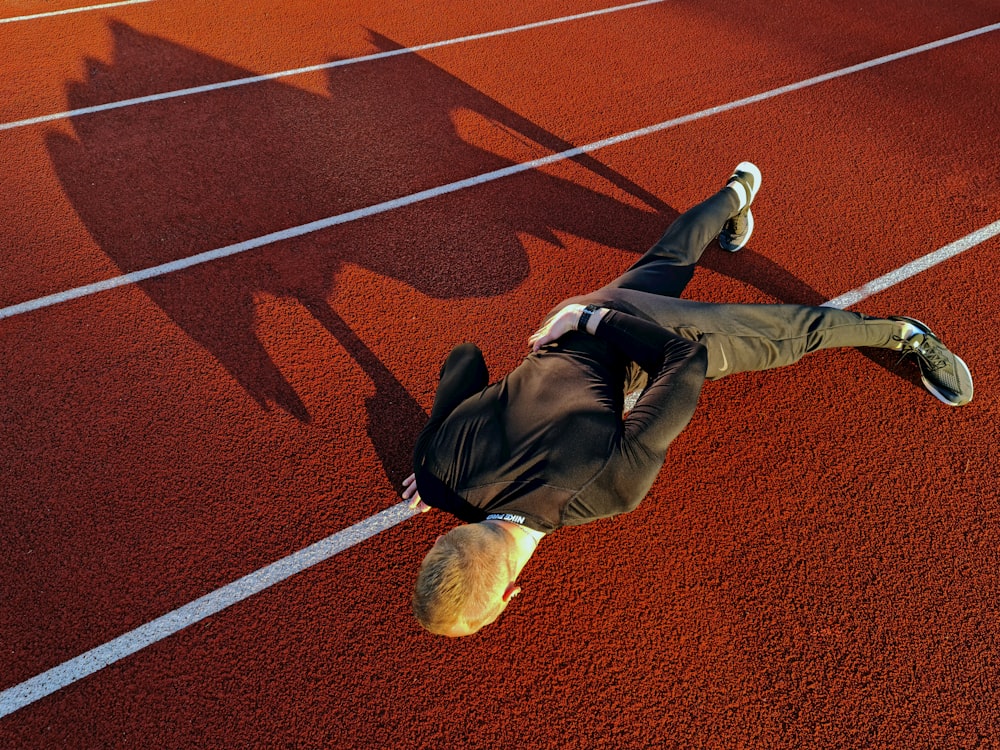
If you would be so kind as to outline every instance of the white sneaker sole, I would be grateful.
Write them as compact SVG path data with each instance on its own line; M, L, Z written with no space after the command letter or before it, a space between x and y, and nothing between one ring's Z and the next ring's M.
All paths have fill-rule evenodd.
M927 390L939 400L947 405L955 407L964 405L971 402L974 392L971 372L965 362L960 358L955 355L956 360L961 369L959 376L960 384L964 385L967 383L967 388L962 389L965 396L964 400L958 401L954 401L948 398L939 390L935 386L928 378L924 377L922 370L921 373L921 380Z
M749 202L751 205L757 192L759 192L762 181L762 175L758 167L754 164L745 160L736 166L734 172L740 171L750 173L754 178L753 193L749 198Z

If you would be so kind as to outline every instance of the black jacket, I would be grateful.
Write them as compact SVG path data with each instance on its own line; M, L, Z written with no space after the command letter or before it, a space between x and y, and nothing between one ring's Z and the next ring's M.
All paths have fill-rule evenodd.
M702 345L674 335L654 323L614 309L603 318L594 336L574 331L527 357L510 375L491 385L481 351L471 343L455 347L443 365L430 419L418 438L414 453L414 469L420 494L426 504L447 510L468 523L492 517L511 520L543 532L633 510L650 489L664 460L667 447L691 419L705 378L708 354ZM648 384L633 409L623 417L624 389L633 362L648 374Z

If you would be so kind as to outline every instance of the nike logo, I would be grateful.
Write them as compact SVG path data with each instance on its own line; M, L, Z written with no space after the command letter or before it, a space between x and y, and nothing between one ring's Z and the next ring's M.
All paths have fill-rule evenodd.
M728 362L724 348L720 345L720 350L722 357L722 364L720 368L720 373L725 372L729 366Z

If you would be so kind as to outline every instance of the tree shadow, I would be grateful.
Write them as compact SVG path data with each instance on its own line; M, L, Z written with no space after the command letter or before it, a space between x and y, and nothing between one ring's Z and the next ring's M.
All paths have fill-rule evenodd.
M402 54L378 61L330 68L325 96L274 80L73 117L74 137L50 131L46 143L63 189L96 242L124 273L141 270L511 166L517 161L463 138L458 124L467 116L491 123L493 134L537 155L570 149L571 145L416 54ZM177 326L212 355L264 410L274 405L306 423L311 419L304 403L256 336L255 303L261 293L296 299L331 333L373 381L376 394L366 403L368 434L391 482L409 474L410 447L427 417L421 407L328 302L344 264L353 264L404 283L434 298L487 297L508 293L526 278L530 269L520 235L532 235L559 245L556 231L642 253L677 215L674 209L589 154L573 159L648 207L638 208L563 179L533 170L452 193L425 203L363 218L141 282L139 286ZM114 50L109 64L87 59L87 80L68 84L69 107L77 109L146 94L151 80L160 92L246 77L254 73L117 22L110 24ZM788 272L748 249L737 258L708 250L703 266L752 284L782 301L814 301L820 296ZM370 31L376 51L400 49L393 41Z

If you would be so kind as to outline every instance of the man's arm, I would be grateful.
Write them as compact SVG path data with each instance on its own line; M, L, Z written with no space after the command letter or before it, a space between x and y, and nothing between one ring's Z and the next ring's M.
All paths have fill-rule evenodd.
M439 382L430 417L432 422L443 420L465 399L486 388L489 382L489 374L481 350L473 343L463 343L453 348L443 364L439 374Z
M617 456L585 491L578 494L566 510L566 523L578 523L631 511L640 503L655 480L663 463L668 446L687 425L694 412L707 369L707 350L700 343L686 340L649 321L618 311L600 308L591 313L582 330L605 340L649 373L650 383L625 419ZM571 305L558 312L531 340L532 345L544 345L571 330L576 330L584 308L579 305Z
M661 366L667 362L676 364L694 356L699 349L705 349L701 344L684 339L656 324L629 314L609 308L572 304L566 306L550 317L541 328L529 337L529 343L535 352L547 344L555 341L570 331L582 331L606 340L615 346L629 359L637 363L654 378L666 377L668 373L661 372Z
M707 350L702 344L682 338L650 322L613 310L601 323L596 335L613 343L650 374L650 382L624 421L624 440L639 443L652 455L662 458L669 445L686 426L694 413L707 370Z
M588 317L597 322L588 321L586 331L607 341L650 374L650 382L624 422L624 440L639 444L652 456L663 456L668 446L689 422L694 412L707 369L707 350L702 344L682 338L654 323L620 311L599 308Z
M427 445L440 425L456 407L469 397L483 390L489 384L489 374L481 350L473 344L465 343L454 347L443 364L439 374L439 382L429 420L417 438L413 455L414 473L404 480L403 500L408 502L410 508L426 512L431 506L421 497L416 478L422 467Z

